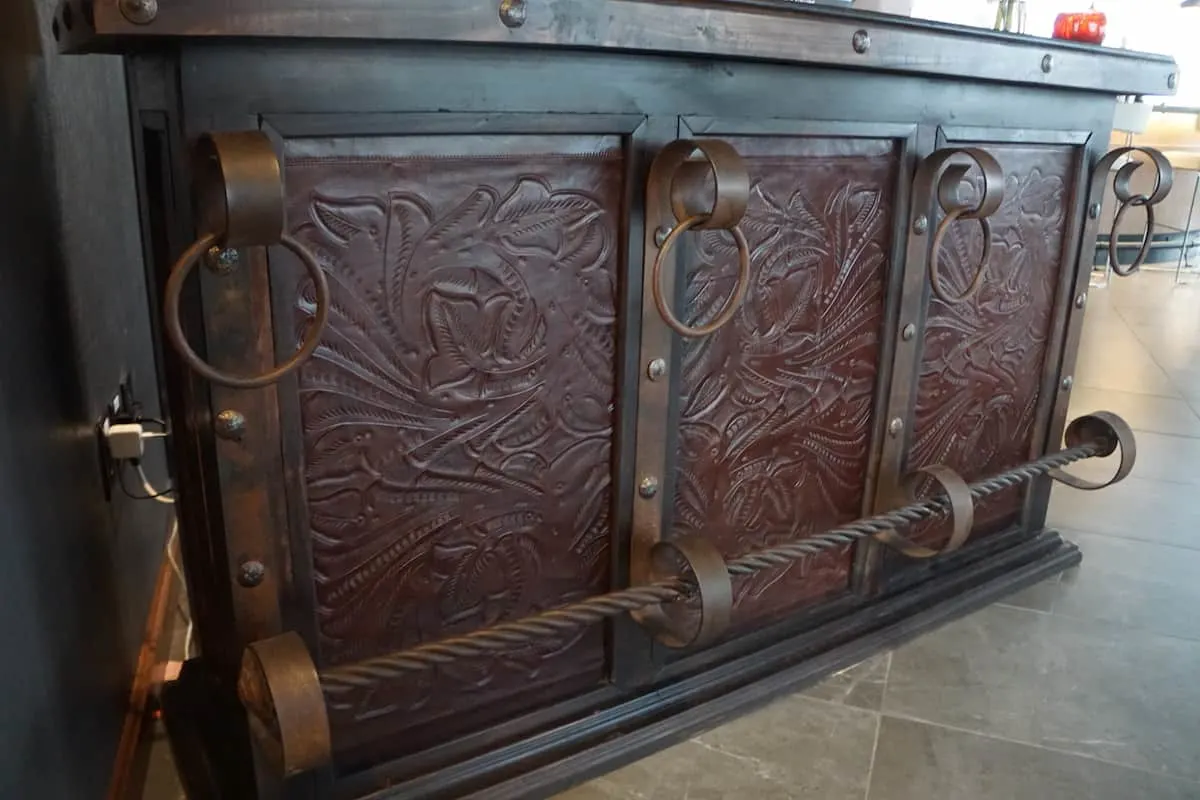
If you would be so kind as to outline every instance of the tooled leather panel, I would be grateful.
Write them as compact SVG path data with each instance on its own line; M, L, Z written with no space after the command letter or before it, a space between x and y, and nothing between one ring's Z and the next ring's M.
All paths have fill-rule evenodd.
M623 157L614 137L601 152L548 151L519 137L438 137L436 158L414 154L402 140L355 141L353 155L339 155L336 141L287 162L288 214L295 235L314 250L328 275L334 305L321 346L300 372L299 387L305 458L303 470L312 548L321 664L340 664L516 618L609 589L610 498L619 217L623 187ZM422 725L402 738L405 751L602 680L605 664L603 629L594 625L566 638L549 638L487 658L467 659L336 699L330 710L336 746L372 741L379 731ZM310 286L296 309L297 334L312 319Z
M948 305L931 296L924 338L909 468L943 463L960 472L970 482L1029 461L1057 288L1062 268L1065 214L1074 172L1074 152L1069 146L984 145L1000 162L1006 176L1003 206L992 216L992 259L979 294L965 303ZM956 293L965 288L979 265L983 237L977 222L959 221L949 230L941 256L942 280ZM977 503L975 537L1004 529L1017 521L1024 496L1022 489L1014 487ZM950 534L949 522L914 527L910 537L933 547L946 541Z
M817 532L862 515L882 330L898 152L891 140L748 138L730 140L746 160L752 180L751 200L742 225L751 248L752 282L743 306L731 323L709 337L685 342L673 534L695 533L712 539L727 558ZM852 549L846 548L735 581L734 624L755 626L848 589ZM730 292L735 282L735 249L723 231L698 234L699 262L685 291L689 323L711 319Z

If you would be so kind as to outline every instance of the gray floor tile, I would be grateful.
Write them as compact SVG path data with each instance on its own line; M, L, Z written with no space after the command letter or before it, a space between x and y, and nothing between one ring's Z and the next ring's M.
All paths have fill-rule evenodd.
M1014 800L1021 797L1036 800L1189 800L1200 796L1200 785L1101 762L1087 758L906 720L885 717L882 722L868 800Z
M873 656L858 664L831 676L821 683L803 692L804 695L832 702L878 711L881 707L884 689L890 664L890 651Z
M876 713L795 695L603 777L559 795L557 800L604 800L610 798L646 800L724 800L728 798L763 798L767 800L808 797L824 800L861 800L865 796L879 717Z
M1165 371L1150 358L1122 361L1098 357L1081 359L1074 374L1075 385L1079 386L1169 397L1179 397L1180 393Z
M1079 754L1190 780L1200 780L1200 686L1194 679L1200 660L1200 643L1116 626L995 605L896 649L884 700L884 712Z
M1119 415L1137 432L1148 432L1195 437L1200 437L1200 418L1187 401L1183 399L1084 387L1078 387L1073 391L1068 418L1100 410L1110 411Z
M1049 613L1059 593L1058 584L1060 577L1059 573L1038 583L1021 590L1000 600L999 604Z
M1137 456L1132 476L1143 479L1200 485L1200 438L1167 435L1145 431L1135 431ZM1110 457L1089 459L1071 466L1068 471L1081 476L1096 479L1106 479L1114 473L1119 463L1119 455L1115 453Z
M1079 545L1084 555L1084 564L1063 574L1060 581L1048 587L1046 594L1052 598L1050 611L1057 614L1117 623L1163 634L1200 640L1200 617L1194 610L1200 606L1200 551L1063 529L1063 536Z
M1200 492L1185 485L1130 477L1118 484L1097 492L1085 492L1060 485L1053 488L1047 522L1048 527L1070 528L1107 534L1118 537L1200 549Z
M1196 410L1200 396L1200 368L1193 369L1172 369L1167 371L1168 376L1178 391L1183 397L1191 402L1192 407Z

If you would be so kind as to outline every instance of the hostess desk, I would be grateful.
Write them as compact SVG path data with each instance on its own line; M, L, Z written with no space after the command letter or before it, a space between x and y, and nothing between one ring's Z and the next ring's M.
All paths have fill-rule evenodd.
M1103 194L1113 184L1126 220L1149 214L1171 188L1171 167L1156 151L1107 150L1117 95L1172 93L1178 72L1167 58L771 0L407 0L68 0L53 23L63 49L124 53L142 211L140 223L158 327L185 563L201 652L166 694L166 719L185 780L196 797L542 797L692 734L1079 562L1079 551L1043 525L1052 481L1097 488L1069 474L1071 462L1121 451L1117 480L1132 466L1133 440L1122 421L1102 412L1070 422L1067 411Z

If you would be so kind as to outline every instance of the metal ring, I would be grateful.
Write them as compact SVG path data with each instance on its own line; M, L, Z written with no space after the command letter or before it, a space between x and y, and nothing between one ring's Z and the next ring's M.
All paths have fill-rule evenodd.
M1126 277L1138 271L1148 255L1150 250L1155 226L1154 207L1149 201L1149 197L1143 194L1139 194L1129 198L1121 203L1115 216L1108 243L1108 252L1111 269L1119 276ZM1123 268L1119 262L1119 231L1121 220L1130 206L1145 206L1147 218L1146 230L1138 254L1130 266Z
M674 619L663 606L653 606L632 614L635 620L654 632L658 641L673 649L702 647L714 641L729 628L733 598L731 581L724 558L712 542L700 536L684 536L656 543L650 553L652 581L678 575L680 571L674 562L681 559L684 567L683 574L691 573L698 587L697 593L699 600L698 619L690 624L690 634L681 632L686 620ZM683 601L671 604L685 613L693 609Z
M231 375L217 370L200 358L188 343L181 324L180 307L182 288L186 279L201 257L220 242L221 237L212 233L203 235L183 253L172 268L166 287L164 310L166 332L171 343L187 366L200 375L213 383L239 389L251 389L260 388L274 383L303 364L315 351L319 344L327 322L331 304L329 287L323 271L313 254L299 241L287 234L281 236L279 243L295 254L314 283L316 294L316 310L310 327L300 347L288 360L266 373L251 377Z
M961 294L956 296L947 292L942 284L940 276L939 258L943 240L951 224L961 217L970 218L973 210L969 208L959 208L948 211L936 230L929 259L929 280L934 294L945 304L955 304L967 301L974 297L982 286L991 255L991 227L988 217L976 217L983 231L983 252L978 270L968 288Z
M1093 442L1102 443L1103 447L1096 453L1096 457L1105 457L1120 449L1121 457L1116 473L1105 482L1088 481L1057 469L1048 473L1051 478L1071 487L1087 491L1098 490L1119 482L1130 474L1136 461L1136 439L1132 430L1122 418L1110 412L1099 411L1076 418L1067 428L1064 437L1065 447L1070 448Z
M663 266L667 255L680 236L692 228L705 223L710 217L706 214L697 214L680 221L670 232L660 247L653 265L651 284L656 307L665 324L681 336L695 338L711 334L732 320L744 298L750 283L750 257L748 243L738 224L728 229L735 241L738 251L738 270L737 283L733 292L722 309L712 321L695 327L687 326L675 316L665 298L662 283Z
M951 553L959 549L967 541L974 526L974 503L969 486L958 473L946 466L935 465L916 470L904 481L911 501L917 499L912 495L919 478L923 476L931 478L940 485L949 500L953 531L947 543L940 549L936 550L920 545L893 529L876 534L874 538L885 545L913 558L926 559Z

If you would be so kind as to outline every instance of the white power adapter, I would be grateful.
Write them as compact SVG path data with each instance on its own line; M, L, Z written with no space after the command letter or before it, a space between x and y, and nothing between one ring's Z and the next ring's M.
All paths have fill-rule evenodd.
M141 459L145 451L144 443L146 439L163 438L169 435L164 432L148 432L142 424L137 422L112 424L106 422L103 429L103 434L107 443L110 456L114 461L137 461Z

